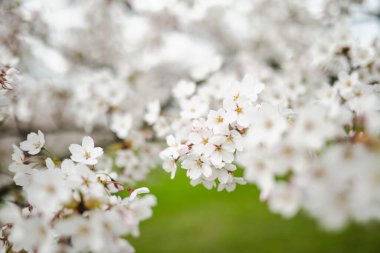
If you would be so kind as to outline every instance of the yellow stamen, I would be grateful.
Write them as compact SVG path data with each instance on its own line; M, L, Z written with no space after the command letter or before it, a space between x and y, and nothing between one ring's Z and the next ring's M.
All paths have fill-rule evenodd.
M84 155L86 159L89 159L91 157L91 153L87 151L86 150Z

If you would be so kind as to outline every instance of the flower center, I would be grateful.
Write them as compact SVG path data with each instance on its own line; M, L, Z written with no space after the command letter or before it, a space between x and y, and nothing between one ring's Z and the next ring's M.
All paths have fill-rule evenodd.
M82 178L82 181L83 185L88 186L90 185L90 182L88 178Z
M311 121L307 121L305 124L305 130L309 132L313 130L315 127L314 123Z
M361 97L362 96L362 92L359 90L355 90L354 93L356 97Z
M80 226L78 230L78 234L80 234L84 235L89 233L90 231L90 230L87 226L81 225L83 226Z
M85 151L84 155L86 159L89 159L91 157L91 153L89 151Z
M293 150L291 147L286 146L283 150L283 153L284 155L289 157L292 156L294 151Z
M273 126L273 122L272 121L268 119L268 120L265 121L265 126L267 129L271 129Z
M55 193L55 187L52 185L48 185L46 188L47 192L52 194Z

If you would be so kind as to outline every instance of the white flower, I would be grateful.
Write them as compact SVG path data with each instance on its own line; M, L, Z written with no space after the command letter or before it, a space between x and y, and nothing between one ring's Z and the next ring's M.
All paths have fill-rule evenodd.
M116 236L118 237L123 235L129 232L127 226L123 223L121 219L121 215L115 210L110 210L105 212L100 210L92 213L90 217L90 222L94 231L95 238L93 238L96 242L92 241L92 249L96 252L122 252L116 248L119 245L109 243L114 240Z
M283 175L290 170L297 173L301 172L307 169L307 164L310 162L307 155L309 151L301 147L296 145L291 141L284 139L275 147L274 147L272 155L277 158L272 160L273 164L272 166L274 172L279 175Z
M61 164L61 169L65 182L66 186L70 188L71 189L78 189L80 186L82 182L82 177L81 179L80 173L81 169L78 167L86 167L86 165L82 164L76 164L70 159L65 159Z
M97 231L93 227L89 220L78 215L77 216L73 216L67 219L61 220L56 226L56 231L61 235L66 236L70 236L74 249L79 252L86 251L93 249L92 246L94 239L98 239L96 236Z
M347 104L351 110L352 110L360 115L367 113L365 112L370 112L375 111L379 109L380 105L379 95L375 92L374 88L372 85L365 84L361 85L355 86L352 88L352 92L351 97L347 98Z
M104 187L99 181L98 177L95 172L89 169L86 165L82 164L77 164L76 168L80 182L79 186L77 186L77 190L78 190L83 194L84 198L96 198L100 199L104 198L106 193L106 189ZM76 180L72 182L74 186L77 182L77 180Z
M250 75L245 75L241 83L241 93L249 98L251 102L253 102L257 100L259 94L264 90L265 86L264 84Z
M283 116L272 106L269 104L265 103L256 111L252 112L251 117L251 125L248 134L247 138L247 142L251 142L256 144L261 143L267 146L272 147L278 144L281 139L282 135L287 127L287 123L285 117Z
M354 66L364 66L370 63L373 58L374 56L375 58L375 53L374 49L370 47L365 47L357 46L353 48L352 53L352 62Z
M13 147L12 162L9 167L9 171L15 173L13 179L16 184L16 185L23 186L23 187L29 185L31 177L31 176L36 170L37 169L32 169L32 164L27 164L26 158L23 151L16 146L14 144Z
M234 130L232 130L226 133L226 139L227 143L231 143L231 145L233 145L237 151L243 151L243 139L241 135L238 131Z
M69 149L72 155L71 154L71 159L76 162L83 163L89 165L94 165L98 162L96 158L97 158L103 155L103 149L99 147L94 147L94 142L92 138L88 136L87 136L83 138L82 142L82 146L81 146L77 144L70 144Z
M274 172L272 168L273 160L270 159L270 157L259 149L254 151L250 149L238 155L237 160L238 163L245 167L244 173L244 177L247 181L251 183L255 183L259 188L261 190L261 194L260 198L262 199L266 198L267 193L272 189L274 182L275 178L274 176Z
M359 73L355 72L351 74L350 75L345 72L341 72L338 77L339 77L338 81L334 85L338 88L339 92L343 98L347 98L346 99L353 96L353 88L356 86L360 86L361 84L358 78L358 74Z
M175 175L177 168L176 162L178 158L179 158L189 152L189 150L188 146L183 144L176 138L172 135L168 135L166 139L167 143L169 147L164 150L160 152L159 157L164 161L163 164L163 169L166 171L171 173L171 178L173 179Z
M219 134L223 133L228 132L228 124L232 122L228 122L226 118L226 111L222 108L217 111L211 110L210 111L207 117L207 121L206 123L209 128L212 129L215 134Z
M116 165L121 167L123 169L122 170L119 176L121 181L130 182L134 182L139 181L144 179L149 171L147 167L143 163L143 162L139 160L137 156L133 151L134 150L120 150L116 152L116 157L115 161Z
M177 98L184 98L189 97L194 93L196 88L196 84L193 82L182 80L177 83L177 84L173 89L173 95Z
M46 253L51 252L54 242L52 232L47 223L46 219L39 217L34 217L30 218L21 220L14 225L8 238L13 245L12 249L16 252L22 251L22 249L28 252L33 252L37 248L41 249L42 252ZM44 250L41 248L46 248Z
M332 136L336 130L332 124L327 118L326 113L326 109L320 106L316 105L312 105L310 106L306 106L301 109L293 128L290 136L293 143L299 146L306 147L313 149L317 149L321 148L324 144L326 140Z
M230 163L234 160L234 156L233 154L235 150L235 148L231 143L227 142L227 137L223 136L213 136L209 141L205 148L205 155L210 158L211 163L216 167L219 168L223 167L225 163Z
M115 164L118 166L123 167L131 167L138 165L139 161L136 156L132 150L118 150L116 154Z
M160 157L163 161L162 167L166 172L171 173L171 179L173 179L175 175L177 168L176 160L171 157L167 157L162 153L160 153Z
M279 213L287 218L293 217L297 212L300 206L300 194L299 190L295 187L291 185L287 185L286 183L277 183L274 188L272 192L270 193L268 201L270 209L274 212Z
M19 207L15 204L11 202L6 202L2 208L0 210L0 221L2 224L6 224L10 223L13 224L17 223L22 219L22 215L20 207Z
M284 83L281 80L280 82L276 82L272 85L267 87L260 96L261 99L266 102L272 105L277 106L283 107L287 107L289 102L288 100L292 97L292 91L288 90Z
M123 139L127 138L130 131L132 127L132 124L133 120L132 115L128 113L124 114L116 113L117 114L113 114L112 117L110 128L115 134L116 132L117 137Z
M158 120L160 113L161 109L160 102L158 99L147 104L147 111L144 116L144 120L150 125L152 125Z
M163 157L172 157L175 159L176 159L185 154L189 151L189 149L187 145L182 144L180 140L172 135L168 135L170 136L167 136L166 141L169 147L161 153L165 156Z
M42 171L36 171L32 176L31 182L26 190L29 203L33 206L44 212L53 212L57 211L63 207L63 204L69 200L71 196L71 189L67 188L65 184L64 177L62 173L59 169L50 169Z
M233 174L232 174L225 170L223 170L219 172L219 177L218 175L219 182L218 191L221 191L225 189L229 192L235 190L237 184L243 185L247 183L246 182L243 178L239 177L234 177Z
M181 112L180 114L182 118L187 119L193 119L198 118L204 116L207 112L208 108L208 102L198 96L194 96L189 99L181 100L180 102Z
M224 98L235 101L236 102L240 100L242 98L247 98L251 100L253 102L257 100L257 95L264 89L264 85L261 83L255 81L252 76L248 75L246 75L242 81L243 82L236 82L236 81L231 84L228 89L225 90Z
M250 124L250 113L252 109L252 107L248 99L244 98L245 97L241 97L237 100L229 99L224 99L223 102L223 107L226 111L225 118L228 123L236 121L240 126L244 127L244 128L249 126Z
M198 119L194 119L192 122L192 129L194 132L198 132L205 129L206 127L206 120L204 118L200 118Z
M205 188L210 190L211 189L216 186L215 178L213 178L209 180L202 177L199 178L195 180L191 180L190 183L193 186L195 186L199 184L202 184Z
M159 117L153 126L153 128L156 134L159 138L163 138L172 132L171 131L171 130L168 119L164 117Z
M140 198L136 198L132 201L128 198L123 199L121 204L117 210L119 211L122 217L121 221L123 225L127 227L129 231L128 232L134 236L138 236L139 234L138 222L146 219L152 217L152 207L156 205L157 202L155 196L148 194Z
M201 154L204 153L205 148L209 141L209 140L213 135L213 134L210 130L206 129L204 129L197 132L191 132L189 136L189 140L191 144L193 144L192 148L192 152L197 154Z
M207 85L199 88L203 88L203 93L208 94L206 95L214 97L217 99L223 99L223 98L227 93L227 89L230 88L230 84L234 82L234 76L228 75L227 75L223 72L218 72L214 74L207 80Z
M12 159L13 162L18 165L24 165L26 162L25 156L23 152L20 148L15 145L12 145L13 148Z
M38 154L41 150L45 144L45 141L43 133L39 130L37 134L33 132L27 135L27 140L20 143L20 147L23 151L27 151L29 154L34 155Z
M212 169L208 161L205 157L201 156L191 155L185 159L182 163L182 167L188 170L187 172L189 176L190 179L195 180L201 177L202 175L206 177L210 177L212 173Z
M190 71L190 76L196 80L202 80L206 78L208 74L215 71L219 69L223 62L223 60L221 56L217 54L213 54L205 56L203 55L205 54L201 54L198 59L200 59L199 60L193 67ZM206 53L211 53L209 52L203 52Z

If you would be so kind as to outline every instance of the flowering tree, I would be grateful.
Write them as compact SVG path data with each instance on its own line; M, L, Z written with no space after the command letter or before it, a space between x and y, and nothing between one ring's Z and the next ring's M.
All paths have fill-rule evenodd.
M0 32L0 113L2 142L10 151L14 142L12 156L4 151L5 157L13 157L8 169L1 172L14 178L13 182L3 179L2 200L6 200L0 212L2 252L129 252L134 250L123 237L129 234L138 235L138 222L151 216L155 199L153 195L137 196L148 192L147 188L132 189L162 160L162 168L174 177L178 168L186 170L192 185L201 184L210 189L233 191L237 184L251 183L259 186L261 200L267 202L271 210L286 217L293 217L302 207L326 228L340 229L351 220L362 222L379 219L380 159L380 84L379 3L369 0L322 1L272 0L181 1L177 0L100 0L70 1L28 0L16 1L0 1L0 17L2 21ZM81 145L76 144L84 133L94 135L97 145L90 136L83 137ZM7 168L7 158L1 163Z

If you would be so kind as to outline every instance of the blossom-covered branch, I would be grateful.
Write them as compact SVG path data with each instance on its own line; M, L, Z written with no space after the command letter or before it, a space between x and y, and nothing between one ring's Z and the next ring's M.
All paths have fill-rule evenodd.
M14 174L14 180L15 184L22 187L26 200L26 204L23 208L9 202L0 211L0 221L5 224L2 228L1 250L11 249L13 253L23 250L29 252L134 252L133 248L124 238L128 233L136 237L139 233L138 226L139 222L148 218L153 214L151 209L156 203L154 195L146 195L140 198L138 194L150 192L146 187L132 190L119 181L117 174L108 170L98 161L103 154L102 148L94 146L94 140L88 136L83 138L82 145L76 144L70 145L71 159L59 160L45 145L45 139L42 131L36 133L30 133L25 141L21 142L19 147L15 145L10 169ZM129 190L130 196L122 198L120 194L124 190Z

